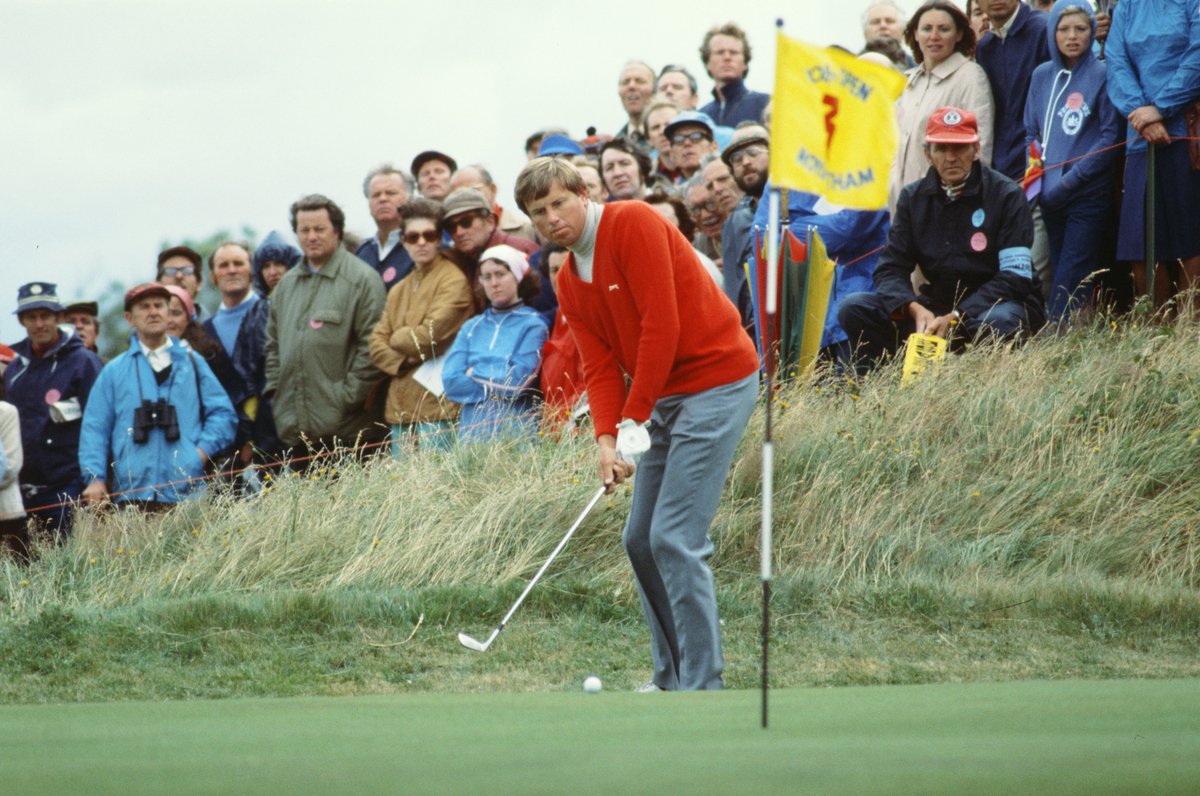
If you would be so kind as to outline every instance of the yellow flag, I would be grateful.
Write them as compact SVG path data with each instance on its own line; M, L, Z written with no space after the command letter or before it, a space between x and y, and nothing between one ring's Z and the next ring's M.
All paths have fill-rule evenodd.
M859 59L842 52L803 44L778 33L776 80L771 122L770 173L772 184L819 195L831 203L859 209L880 209L887 205L889 174L898 148L894 104L905 83L904 76L892 69Z

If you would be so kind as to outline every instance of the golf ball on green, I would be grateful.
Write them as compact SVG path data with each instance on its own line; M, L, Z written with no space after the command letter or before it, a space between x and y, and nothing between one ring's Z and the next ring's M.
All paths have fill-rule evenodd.
M602 688L602 683L599 677L595 676L589 676L584 680L583 685L584 691L591 694L600 692Z

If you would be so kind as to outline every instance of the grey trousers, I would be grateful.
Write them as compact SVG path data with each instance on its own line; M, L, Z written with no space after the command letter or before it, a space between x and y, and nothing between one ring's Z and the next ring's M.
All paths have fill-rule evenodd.
M623 532L623 543L633 568L651 638L655 685L667 690L721 689L724 666L714 580L707 563L714 549L708 532L722 493L734 452L754 407L758 389L757 372L745 379L698 393L663 396L654 406L649 430L651 446L636 468L632 507Z

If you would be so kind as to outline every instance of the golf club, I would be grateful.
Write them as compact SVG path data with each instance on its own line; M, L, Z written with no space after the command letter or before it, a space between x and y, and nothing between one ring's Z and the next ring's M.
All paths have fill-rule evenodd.
M500 622L492 631L486 640L482 642L462 632L458 633L458 640L464 647L479 652L483 652L487 650L511 618L528 594L556 557L566 545L571 537L605 492L605 487L601 486L541 567L529 582L526 587Z

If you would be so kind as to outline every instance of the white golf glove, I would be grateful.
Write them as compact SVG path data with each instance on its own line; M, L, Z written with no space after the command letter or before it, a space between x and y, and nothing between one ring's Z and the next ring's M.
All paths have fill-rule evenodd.
M616 447L618 455L623 461L632 464L636 467L641 457L650 449L651 443L647 427L648 423L638 423L632 419L624 418L617 426L618 432L616 440Z

